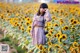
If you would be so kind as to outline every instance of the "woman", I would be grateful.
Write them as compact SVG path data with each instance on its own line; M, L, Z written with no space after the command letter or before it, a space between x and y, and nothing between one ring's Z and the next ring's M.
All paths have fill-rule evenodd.
M46 31L44 30L45 24L47 22L51 21L52 20L51 15L48 9L48 5L46 3L43 3L41 4L37 14L34 14L34 17L33 17L33 22L32 22L31 30L30 33L31 33L31 37L32 37L32 43L33 45L36 45L36 44L39 45L39 44L45 44L46 43L46 36L44 32ZM43 20L45 20L43 21ZM45 22L44 22L45 21Z

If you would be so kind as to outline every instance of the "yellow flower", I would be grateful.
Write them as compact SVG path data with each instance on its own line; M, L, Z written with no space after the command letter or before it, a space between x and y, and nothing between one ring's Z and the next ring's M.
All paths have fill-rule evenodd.
M50 47L48 47L48 51L52 51L52 48Z
M71 50L69 51L71 51L75 50L74 49L71 45L69 49Z
M43 50L44 48L44 47L41 43L39 46L38 44L38 49Z
M61 26L64 22L62 18L60 18L60 24Z
M51 22L47 22L47 26L50 27L52 25Z
M42 53L46 53L47 52L43 50Z
M49 32L50 33L46 34L46 37L49 38L53 35Z
M73 18L71 18L70 20L71 24L75 19Z
M30 21L26 21L25 25L27 25L31 24L31 21L29 20Z
M79 46L78 42L73 42L72 46L73 44L73 48L74 46L75 48Z
M18 22L14 22L15 24L16 27L18 24Z
M66 30L70 29L69 28L68 26L65 26L61 29Z
M78 20L75 20L71 23L74 24L78 24L79 23Z
M80 15L80 11L78 11L78 15Z
M47 47L46 49L44 46L43 51L47 51Z
M53 37L57 37L55 33L53 36Z
M54 23L53 26L58 26L58 24L56 23Z
M58 44L54 44L54 47L59 48L61 48Z
M57 19L55 16L52 16L52 19L58 20Z
M26 32L30 33L31 27L32 26L27 26Z
M30 21L30 18L28 17L24 19L27 21Z
M68 16L68 13L67 12L63 15Z
M61 30L56 34L54 34L54 37L60 38L60 37L62 34Z
M12 19L9 21L11 25L12 23L13 25L13 20Z
M51 29L49 31L52 35L53 30Z
M50 47L52 44L49 40L47 43Z
M62 34L62 37L61 38L65 40L67 39L67 35L66 34Z
M58 38L62 35L59 33L57 33L56 36Z
M21 30L24 31L24 27L22 26L21 25Z
M66 34L62 34L58 39L58 42L61 43L62 43L61 40L66 40L67 39L67 35Z
M19 16L19 13L16 13L16 16Z
M38 53L46 53L46 51L38 51Z

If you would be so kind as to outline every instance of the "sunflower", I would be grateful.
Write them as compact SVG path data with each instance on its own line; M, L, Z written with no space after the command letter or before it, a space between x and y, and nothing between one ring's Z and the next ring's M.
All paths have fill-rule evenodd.
M28 26L26 30L27 33L30 33L31 27L32 26Z
M75 20L71 23L74 24L78 24L79 23L78 20Z
M71 18L69 21L72 23L75 19L76 18Z
M73 42L72 46L73 44L73 48L74 46L75 48L79 46L78 42Z
M42 51L42 53L46 53L46 51Z
M54 23L53 26L58 26L58 24L56 23Z
M1 18L2 19L4 19L2 15Z
M62 13L65 11L62 9L59 11Z
M15 24L16 27L18 24L18 22L14 22Z
M68 26L65 26L61 29L66 30L70 29L69 28Z
M28 17L24 19L27 21L30 21L30 18Z
M52 46L52 42L48 41L47 44L50 46Z
M51 35L53 33L53 29L50 29L49 32Z
M80 11L78 11L78 15L80 15Z
M62 41L62 37L61 35L58 39L58 43L61 44L62 44L61 39Z
M24 31L24 27L22 26L21 25L21 30Z
M38 47L38 49L43 50L44 48L45 47L41 44L39 44Z
M11 18L9 22L11 23L9 24L13 24L13 20Z
M53 35L49 32L50 33L46 34L46 37L49 38Z
M69 49L71 51L73 51L74 49L71 45Z
M56 16L52 16L52 19L57 20Z
M56 36L58 38L62 35L59 33L57 33Z
M31 24L31 20L27 21L26 20L25 25L27 25Z
M14 14L17 16L19 16L19 13Z
M59 15L60 16L62 16L61 12Z
M62 18L60 20L60 24L61 26L64 22Z
M54 44L54 47L57 48L61 48L58 44Z
M71 52L73 53L76 53L77 51L75 49Z
M47 26L51 26L52 25L51 22L47 22Z
M62 39L66 40L67 39L67 35L66 34L62 34Z
M52 51L52 47L48 47L48 51Z
M68 16L68 12L65 12L64 15L67 16Z
M46 51L41 51L43 50L39 51L37 52L39 53L46 53Z
M42 51L47 51L47 48L45 46Z
M58 42L61 43L62 43L61 40L66 40L67 38L66 34L62 34L58 39Z
M54 33L53 37L57 37L56 33L55 35Z
M61 29L58 33L54 34L54 37L60 38L60 37L62 34Z

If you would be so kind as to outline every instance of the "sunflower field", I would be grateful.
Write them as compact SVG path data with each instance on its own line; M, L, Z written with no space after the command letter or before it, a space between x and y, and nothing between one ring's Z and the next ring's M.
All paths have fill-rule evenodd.
M31 42L32 40L31 36L30 35L31 25L33 16L37 11L39 7L40 4L38 3L32 3L18 4L4 3L0 3L0 27L5 30L7 30L3 33L5 33L4 36L5 38L5 36L9 36L11 38L16 41L18 41L17 44L23 48L26 48L27 49L25 53L80 53L80 5L78 4L60 4L48 3L49 8L51 15L52 21L46 23L46 25L45 29L49 31L50 32L46 35L47 39L46 38L47 42L45 45L41 45L40 43L40 45L32 46Z

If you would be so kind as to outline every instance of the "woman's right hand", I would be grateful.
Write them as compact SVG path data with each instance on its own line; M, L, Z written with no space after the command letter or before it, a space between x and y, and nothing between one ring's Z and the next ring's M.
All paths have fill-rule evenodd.
M45 10L45 12L48 12L49 11L46 7Z
M32 29L30 32L30 36L32 37Z

